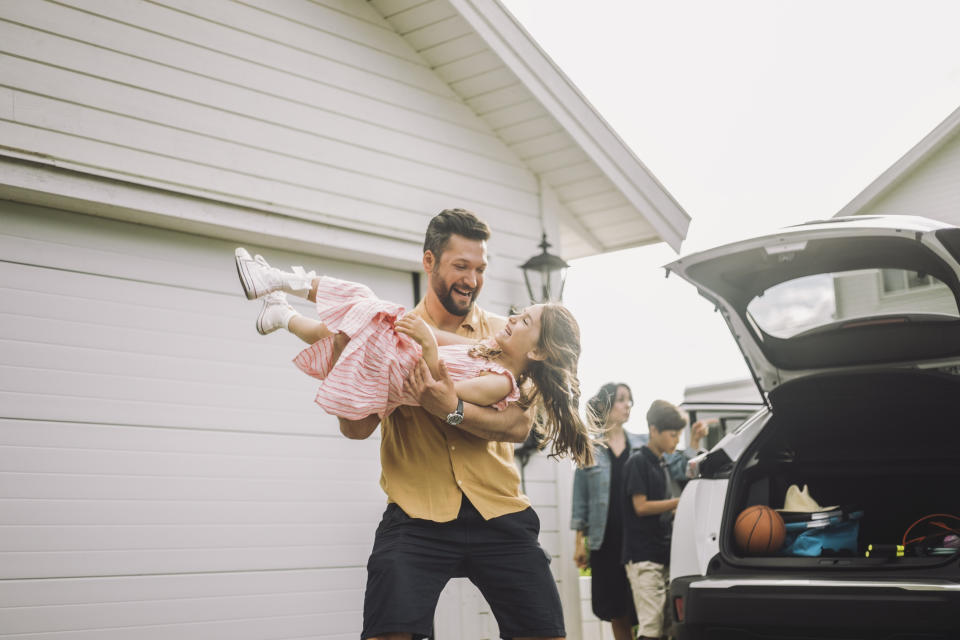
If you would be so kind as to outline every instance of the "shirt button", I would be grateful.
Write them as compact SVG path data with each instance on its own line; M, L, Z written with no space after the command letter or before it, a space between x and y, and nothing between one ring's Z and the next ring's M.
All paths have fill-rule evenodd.
M453 445L451 445L450 448L451 450L455 450L455 446Z
M457 480L457 484L459 485L462 485L462 480Z

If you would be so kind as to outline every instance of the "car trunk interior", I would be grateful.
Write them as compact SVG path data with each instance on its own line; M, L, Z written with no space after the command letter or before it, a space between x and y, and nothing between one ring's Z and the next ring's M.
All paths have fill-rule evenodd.
M737 465L730 490L732 508L725 513L723 555L739 564L809 567L826 565L864 567L873 565L914 567L955 564L958 556L942 549L944 535L928 537L928 546L941 548L937 555L916 552L920 544L908 545L903 557L897 557L895 548L864 557L869 545L894 545L902 543L906 531L915 521L931 514L960 515L960 374L914 370L819 376L797 380L770 393L773 418ZM748 556L739 552L733 539L733 523L741 510L756 503L782 509L789 485L808 486L810 495L823 507L840 506L846 513L862 511L855 549L805 557L782 553ZM917 526L909 537L945 531L929 523ZM960 520L939 517L930 519L960 529Z

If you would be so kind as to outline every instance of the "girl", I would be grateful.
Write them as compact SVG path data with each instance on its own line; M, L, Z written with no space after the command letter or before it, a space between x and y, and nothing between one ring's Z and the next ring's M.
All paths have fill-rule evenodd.
M559 304L535 305L510 318L505 327L489 340L478 342L430 328L420 316L405 313L401 305L378 299L367 286L305 272L297 266L289 273L270 267L260 255L253 258L242 248L235 250L238 273L248 300L266 296L257 321L257 331L264 335L283 327L310 345L293 360L302 371L321 380L315 401L329 413L350 420L360 420L373 413L383 417L400 405L417 405L417 399L403 391L404 379L422 357L434 376L440 376L439 363L442 359L460 399L470 403L502 409L515 400L525 407L535 407L535 426L552 444L551 455L571 455L580 466L594 463L589 430L578 415L579 385L576 375L580 349L578 324L568 310ZM302 317L287 303L284 291L316 302L319 321Z

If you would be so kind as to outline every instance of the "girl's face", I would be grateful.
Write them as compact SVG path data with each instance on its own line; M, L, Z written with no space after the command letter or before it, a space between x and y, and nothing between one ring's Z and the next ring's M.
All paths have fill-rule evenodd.
M629 419L631 409L633 405L631 393L627 387L619 386L613 399L613 403L607 415L606 423L611 424L625 424Z
M542 313L543 305L532 305L518 315L510 316L504 328L495 335L495 339L502 350L509 355L533 357L540 339L540 320Z

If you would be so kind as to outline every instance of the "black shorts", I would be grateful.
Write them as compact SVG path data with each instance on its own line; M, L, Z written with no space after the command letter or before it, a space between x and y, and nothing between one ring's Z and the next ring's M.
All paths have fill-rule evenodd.
M477 586L490 606L500 628L501 638L565 636L560 598L549 564L551 559L538 543L540 520L532 508L485 521L464 495L457 519L444 523L408 517L395 503L389 504L377 530L373 550L367 565L368 576L365 595L362 639L388 633L412 633L414 640L433 637L433 618L440 593L451 577L466 577Z

